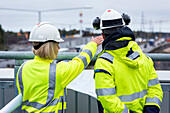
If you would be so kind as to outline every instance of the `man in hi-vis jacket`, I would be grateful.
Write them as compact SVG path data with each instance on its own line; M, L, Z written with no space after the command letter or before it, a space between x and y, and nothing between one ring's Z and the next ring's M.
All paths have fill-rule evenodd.
M126 26L130 21L130 17L125 14L122 15L118 12L112 9L109 9L104 12L100 19L98 16L93 22L93 26L97 29L101 29L104 40L102 44L102 52L98 56L98 58L95 64L94 71L95 85L99 108L99 113L159 113L162 100L163 94L156 72L154 68L152 59L148 56L143 53L141 49L135 41L135 37L133 33L130 28Z

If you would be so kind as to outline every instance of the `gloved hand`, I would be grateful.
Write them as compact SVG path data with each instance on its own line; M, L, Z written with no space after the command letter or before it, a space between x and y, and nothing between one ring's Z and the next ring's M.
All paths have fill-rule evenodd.
M160 110L159 107L158 107L155 105L147 105L143 107L145 108L144 109L143 113L159 113Z

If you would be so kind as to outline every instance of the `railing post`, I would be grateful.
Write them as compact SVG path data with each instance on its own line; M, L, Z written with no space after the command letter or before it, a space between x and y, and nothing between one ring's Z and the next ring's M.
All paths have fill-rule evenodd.
M1 88L1 100L2 98L1 104L1 108L3 108L5 104L5 99L4 88Z
M169 113L170 113L170 90L169 92Z
M91 96L88 95L88 113L91 113Z
M78 113L78 93L79 92L75 91L75 113Z
M15 96L19 95L18 94L18 92L16 84L17 73L20 66L22 65L23 61L24 60L15 60L14 74L14 86ZM21 113L21 107L22 106L18 107L15 111L15 113Z

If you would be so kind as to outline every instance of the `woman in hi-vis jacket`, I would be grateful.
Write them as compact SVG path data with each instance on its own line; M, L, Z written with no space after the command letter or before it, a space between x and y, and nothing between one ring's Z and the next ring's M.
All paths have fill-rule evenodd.
M57 58L57 55L60 48L59 43L64 41L64 40L60 38L60 34L58 30L55 26L50 23L40 23L35 26L32 30L30 34L29 41L31 41L33 45L33 53L35 54L35 58L24 63L19 69L17 76L17 82L18 94L22 93L23 99L22 106L22 110L26 111L27 112L36 112L60 113L64 113L66 109L65 92L66 94L65 87L82 72L90 62L94 56L97 48L97 46L101 44L103 40L103 38L99 36L95 38L92 38L90 42L85 46L80 54L72 59L71 61L67 62L62 61L58 63L53 63L53 60Z

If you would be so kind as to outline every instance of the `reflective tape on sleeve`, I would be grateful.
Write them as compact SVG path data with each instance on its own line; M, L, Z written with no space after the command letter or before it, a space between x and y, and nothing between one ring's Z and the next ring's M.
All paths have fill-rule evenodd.
M126 104L125 106L124 104L125 108L122 113L128 113L128 107L127 109Z
M111 54L104 52L99 58L105 59L106 60L110 62L111 63L113 63L113 56Z
M159 98L155 97L151 98L152 97L147 97L146 100L145 104L146 103L154 103L160 106L161 106L161 100Z
M93 71L96 73L101 72L106 73L110 75L111 75L108 71L101 69L97 69Z
M119 96L119 99L123 102L128 102L132 101L136 99L142 98L147 94L147 90L143 90L143 91L131 94L132 95L125 95Z
M134 60L140 56L138 52L136 50L135 52L128 56L128 58L131 58L129 59Z
M115 88L104 88L102 89L96 89L96 92L97 96L111 95L115 95L116 93L116 92Z
M90 57L90 62L92 59L92 53L89 49L85 49L81 52L83 52L87 53Z
M84 68L86 68L88 63L86 57L82 55L80 55L76 56L82 60L84 64Z
M148 86L151 86L159 84L159 82L158 78L153 79L149 80Z

